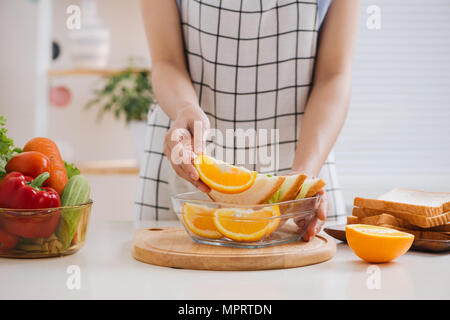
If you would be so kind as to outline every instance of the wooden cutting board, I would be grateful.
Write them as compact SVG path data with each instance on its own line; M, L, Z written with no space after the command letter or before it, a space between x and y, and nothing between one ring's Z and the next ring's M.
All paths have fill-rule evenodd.
M326 261L334 257L336 250L336 243L331 237L319 235L309 242L298 241L292 243L263 248L251 249L224 247L197 243L190 239L185 230L181 228L152 228L137 230L133 240L133 256L137 260L154 265L186 269L209 270L258 270L291 268L314 264Z
M415 238L413 243L411 247L411 250L423 251L428 252L441 252L450 251L450 240L441 240L423 239L419 239ZM331 236L336 239L346 242L346 238L345 225L336 225L334 226L327 227L323 230Z

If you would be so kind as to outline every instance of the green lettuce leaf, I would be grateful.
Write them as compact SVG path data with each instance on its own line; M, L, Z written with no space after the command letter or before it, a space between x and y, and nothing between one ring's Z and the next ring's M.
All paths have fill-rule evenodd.
M67 175L68 175L68 179L72 178L73 176L80 175L80 170L72 163L70 164L65 161L64 162L64 163Z
M15 155L23 151L19 148L15 148L13 140L7 136L7 130L5 127L6 122L6 118L0 115L0 179L2 179L6 174L5 166L10 159Z

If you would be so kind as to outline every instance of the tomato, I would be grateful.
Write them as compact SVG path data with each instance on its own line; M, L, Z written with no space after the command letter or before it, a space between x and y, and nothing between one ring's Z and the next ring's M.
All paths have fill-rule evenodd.
M4 230L0 230L0 250L8 250L12 249L16 246L19 239L19 237L11 234L7 232Z
M6 165L5 168L8 173L14 171L21 172L24 176L28 176L34 178L45 172L49 172L50 161L48 157L43 154L39 152L33 151L29 151L27 152L23 152L11 158Z
M50 236L55 230L59 222L61 215L60 210L50 213L39 214L31 216L23 216L25 215L18 216L10 214L4 214L2 219L2 223L4 228L8 233L25 238L46 238Z

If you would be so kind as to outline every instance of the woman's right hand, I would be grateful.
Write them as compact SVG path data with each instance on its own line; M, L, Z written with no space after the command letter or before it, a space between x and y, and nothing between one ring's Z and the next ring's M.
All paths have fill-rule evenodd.
M199 178L198 173L193 164L196 155L204 152L205 148L206 134L210 126L209 120L199 106L185 106L177 112L177 116L168 132L165 136L164 153L167 157L172 167L178 175L191 183L200 190L204 192L209 192L210 188L203 183Z

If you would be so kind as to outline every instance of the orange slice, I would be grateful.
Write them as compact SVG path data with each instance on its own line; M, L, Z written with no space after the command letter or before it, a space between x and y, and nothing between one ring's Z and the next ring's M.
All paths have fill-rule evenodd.
M375 263L381 263L391 261L407 252L413 243L414 236L411 234L393 229L383 227L360 224L346 225L346 236L348 244L358 257L368 262Z
M244 168L231 165L219 160L210 157L206 155L199 155L194 159L194 164L199 174L201 180L212 189L222 193L231 194L240 193L250 188L256 179L257 173L256 171L251 171Z
M222 234L218 232L213 221L215 208L213 209L208 207L190 203L184 203L182 207L183 216L183 220L186 226L194 233L202 237L217 239L222 237Z
M257 241L266 236L270 235L277 227L279 223L279 219L275 219L272 217L279 217L280 213L278 205L272 205L259 210L226 208L216 210L214 214L214 223L218 231L230 239L237 241Z

